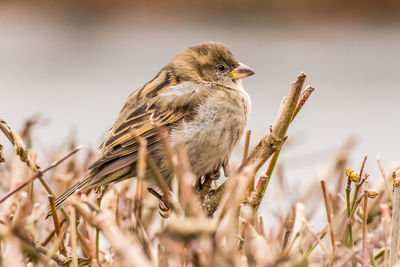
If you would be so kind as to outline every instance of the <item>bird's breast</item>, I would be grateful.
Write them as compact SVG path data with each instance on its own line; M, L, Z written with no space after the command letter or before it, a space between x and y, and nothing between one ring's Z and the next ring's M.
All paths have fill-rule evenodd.
M248 116L250 103L247 93L243 91L233 90L218 90L210 95L199 104L192 114L184 119L181 125L175 129L170 134L170 138L175 141L184 143L193 171L196 175L200 176L211 172L220 167L223 162L228 159L233 149L243 132Z

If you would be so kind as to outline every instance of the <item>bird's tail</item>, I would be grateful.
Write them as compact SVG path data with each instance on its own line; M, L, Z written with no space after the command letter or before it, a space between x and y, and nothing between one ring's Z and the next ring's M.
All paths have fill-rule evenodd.
M66 200L77 192L86 189L89 185L90 179L89 179L85 176L82 180L76 183L63 193L63 194L56 198L55 203L56 209L58 210L65 206L66 202ZM46 219L50 216L52 215L51 209L49 205L45 212L45 217Z

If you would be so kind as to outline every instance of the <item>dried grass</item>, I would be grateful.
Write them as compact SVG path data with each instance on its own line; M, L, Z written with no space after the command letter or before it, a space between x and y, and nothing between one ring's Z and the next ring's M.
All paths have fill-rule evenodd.
M1 119L0 128L15 148L17 156L2 154L2 147L7 144L0 145L0 159L1 189L7 193L0 201L0 256L1 266L157 266L386 266L390 260L393 267L397 259L397 242L390 242L391 228L394 236L399 234L399 224L392 225L391 210L393 197L390 182L395 181L395 205L399 205L398 174L397 170L390 171L391 175L387 176L379 159L378 164L383 179L376 190L367 187L368 174L364 173L365 158L358 173L347 168L349 152L354 142L349 141L340 150L332 165L309 191L299 192L299 198L288 213L282 212L274 214L282 223L265 230L264 221L270 220L256 214L263 199L278 159L280 150L286 139L286 130L313 91L311 86L302 91L305 75L301 74L294 83L288 97L283 100L276 123L251 153L248 149L250 135L248 131L242 165L236 170L231 171L229 179L217 188L208 177L198 179L191 172L183 146L172 147L167 141L166 134L161 127L158 131L176 179L172 191L164 184L157 167L146 154L144 141L141 145L137 179L127 180L100 190L81 193L70 200L68 208L53 214L53 218L45 220L42 212L48 204L54 207L54 195L58 195L79 178L86 168L91 156L79 161L74 155L77 151L72 140L66 147L72 151L61 157L56 151L52 157L59 157L56 162L43 169L37 164L35 154L26 144L30 136L29 131L19 136ZM162 202L147 190L143 177L147 165L157 178L162 195L158 196ZM310 221L316 206L325 207L327 219L317 230ZM270 158L266 174L256 178L256 172ZM394 221L398 223L400 210L394 210ZM390 245L396 250L389 253ZM321 179L322 191L318 185ZM30 177L21 181L21 177ZM38 178L41 184L34 182Z

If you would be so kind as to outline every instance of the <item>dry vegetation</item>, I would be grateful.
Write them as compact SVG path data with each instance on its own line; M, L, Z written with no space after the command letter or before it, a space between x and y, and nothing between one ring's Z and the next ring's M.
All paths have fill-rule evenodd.
M309 191L304 191L289 213L277 215L282 223L271 229L264 229L264 221L268 219L257 215L258 208L263 198L285 140L288 127L312 92L312 86L302 90L305 75L301 74L293 84L289 94L282 102L276 123L250 154L248 147L251 132L247 132L242 166L228 174L229 178L218 187L208 176L198 180L191 172L183 148L169 146L164 130L159 128L159 135L169 156L170 164L176 177L172 192L165 184L152 160L146 153L145 144L141 147L137 179L131 179L96 191L84 192L71 199L67 207L53 214L52 218L44 220L43 211L49 203L54 207L54 196L61 193L82 175L91 159L90 152L84 160L79 160L74 156L77 150L73 141L68 144L69 153L63 156L56 153L50 156L56 161L46 168L40 168L36 161L35 152L30 149L30 127L33 121L28 121L20 137L2 120L0 124L0 129L15 148L17 156L4 156L0 145L0 186L4 193L0 203L0 258L2 266L54 266L61 265L80 266L84 265L101 266L355 266L387 266L389 262L393 267L397 259L400 216L400 190L397 180L398 172L392 169L387 176L379 160L378 164L383 178L374 191L368 184L368 175L364 170L366 158L362 161L360 170L354 171L348 167L348 155L353 143L349 141L339 152L333 165ZM146 166L150 167L159 184L159 193L147 191L143 177ZM309 219L318 206L326 208L325 226L320 228L313 226ZM264 175L256 178L256 173L269 158L268 168Z

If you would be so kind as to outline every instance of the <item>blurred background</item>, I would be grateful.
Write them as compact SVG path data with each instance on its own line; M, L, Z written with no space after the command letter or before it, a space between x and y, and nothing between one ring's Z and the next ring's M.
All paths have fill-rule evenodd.
M400 105L400 2L395 0L375 1L321 1L313 0L255 1L222 0L216 1L172 1L34 1L0 1L0 117L5 120L15 129L21 129L26 119L38 114L40 122L34 129L33 147L38 151L39 162L46 162L46 154L62 144L72 135L76 136L77 143L95 149L101 142L106 131L112 124L125 98L135 89L150 80L179 51L192 44L210 40L222 42L230 47L239 60L253 68L257 73L243 82L252 99L252 113L247 128L253 130L251 145L255 145L274 121L282 97L288 93L291 83L302 70L307 74L306 84L312 84L316 90L290 128L288 144L280 155L281 171L285 178L286 198L274 205L274 209L284 207L296 199L297 192L308 184L324 177L325 167L331 165L337 153L351 135L357 143L351 153L351 161L348 167L359 168L364 155L368 155L367 171L372 174L371 180L380 179L375 157L380 156L386 169L400 159L399 125ZM267 199L274 201L279 179L272 179ZM241 157L243 139L232 159L238 165ZM0 136L0 143L11 149L4 136ZM262 213L274 212L270 206L264 205Z

